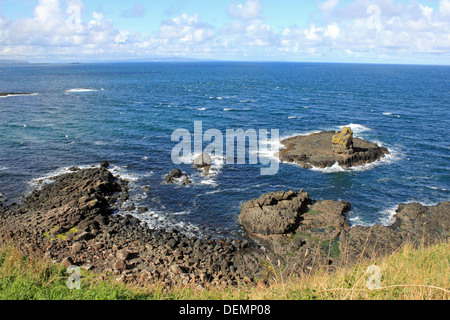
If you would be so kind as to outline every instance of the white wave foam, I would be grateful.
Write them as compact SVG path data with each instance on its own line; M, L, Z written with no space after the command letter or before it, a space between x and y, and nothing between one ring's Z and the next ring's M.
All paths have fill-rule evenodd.
M140 173L130 172L128 171L126 166L123 166L111 165L109 170L110 170L112 174L116 176L120 176L120 178L129 182L133 183L148 177L152 176L155 172L151 171L144 173Z
M359 166L355 167L349 167L349 168L341 166L336 162L332 167L322 168L315 167L313 166L311 170L326 173L349 172L362 172L371 170L378 166L385 165L389 165L402 159L403 157L400 151L396 150L397 149L388 148L389 154L377 161Z
M217 179L225 163L225 157L221 156L212 156L211 159L212 162L211 167L209 173L205 176L202 175L201 179L200 184L215 187L219 184L217 184Z
M395 221L395 217L396 211L398 207L398 204L389 207L383 210L379 213L380 218L378 220L379 224L386 226L388 226L392 225Z
M211 155L211 165L208 175L203 175L204 171L205 170L201 169L192 176L189 177L193 184L197 184L213 186L217 186L217 179L225 163L225 156L217 156ZM185 155L179 158L185 164L194 164L194 159L200 155L200 153L195 154L191 154ZM180 178L179 181L175 179L176 182L182 182L183 178Z
M357 215L358 216L348 216L348 220L351 226L357 226L355 225L363 226L367 226L367 224L362 221L361 216Z
M45 175L35 178L30 181L29 180L29 185L34 189L39 189L45 185L53 183L55 178L61 175L73 172L71 168L75 167L81 169L81 170L91 168L99 168L99 165L84 165L80 166L76 165L77 166L63 167L59 168L52 171Z
M81 88L80 88L72 88L74 89L69 89L64 92L69 93L73 93L90 92L95 92L99 90L95 89ZM105 89L100 89L103 90Z
M200 108L198 108L196 109L200 111L204 111L207 109L204 107Z
M54 178L63 174L74 172L70 168L78 168L82 170L87 169L94 168L98 168L101 166L98 164L96 165L74 165L72 166L59 168L45 175L31 180L29 184L34 187L39 187L48 184L53 183ZM120 178L129 182L135 182L142 179L153 175L153 172L149 172L144 174L131 173L127 171L126 167L122 167L115 165L110 165L109 171L115 176L120 176Z
M355 134L363 133L364 132L371 131L373 130L363 125L351 123L350 124L341 126L339 126L340 131L341 130L345 127L350 127Z
M8 168L3 166L0 166L0 171L5 170L9 169Z
M138 219L143 223L147 225L149 229L156 230L161 230L175 229L187 236L193 237L194 235L197 236L201 235L200 230L198 227L190 223L176 221L176 216L183 215L188 215L191 211L185 211L179 212L169 213L165 211L151 210L144 213L138 213L136 209L132 211L119 211L118 214L121 215L131 215ZM128 202L124 204L125 208Z
M363 216L359 213L355 212L351 210L347 216L349 222L351 226L359 226L370 227L374 225L391 226L395 221L395 217L396 211L398 207L398 204L394 205L391 205L380 211L379 211L377 215L378 217L375 222L370 222L364 221Z
M383 113L383 115L392 117L401 118L401 115L397 115L390 112L387 112Z
M289 116L288 119L295 119L298 117L296 116Z
M425 187L433 190L444 191L448 191L448 189L435 187L433 186L425 186ZM1 171L1 167L0 169Z
M324 173L330 173L345 172L349 169L346 168L341 166L336 162L333 166L324 168L320 168L318 167L312 166L311 170L314 171L318 171Z
M233 109L229 108L224 108L223 111L230 111Z
M281 142L285 138L280 138L279 140L269 139L267 141L267 148L261 148L257 151L257 155L261 158L267 158L280 162L279 153L279 151L286 148Z

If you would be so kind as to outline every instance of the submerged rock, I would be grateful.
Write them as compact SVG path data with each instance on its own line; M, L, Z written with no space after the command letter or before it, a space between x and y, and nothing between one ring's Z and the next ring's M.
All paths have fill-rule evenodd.
M22 96L31 95L35 95L32 93L22 93L6 92L0 92L0 97L17 96Z
M194 168L198 169L206 167L210 167L212 163L211 157L206 153L201 153L201 154L197 156L194 160Z
M165 179L167 183L173 183L175 178L176 180L182 176L182 171L179 169L174 169L167 175L166 175Z
M199 170L203 170L203 173L205 176L209 174L211 168L212 162L210 155L206 153L202 153L196 157L193 164L195 169Z

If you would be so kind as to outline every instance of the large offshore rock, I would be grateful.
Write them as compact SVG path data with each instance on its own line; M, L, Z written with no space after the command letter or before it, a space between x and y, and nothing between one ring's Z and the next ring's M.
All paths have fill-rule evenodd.
M325 132L316 133L306 136L298 136L286 139L280 142L286 147L280 150L279 156L282 161L296 163L306 168L316 167L321 168L331 167L336 164L345 167L355 167L378 161L390 153L388 149L377 145L359 138L354 138L350 139L350 131L343 135L336 135L336 131L327 131Z

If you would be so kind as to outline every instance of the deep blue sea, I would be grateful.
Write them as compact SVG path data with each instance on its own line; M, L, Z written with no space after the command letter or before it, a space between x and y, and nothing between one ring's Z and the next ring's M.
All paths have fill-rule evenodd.
M428 205L450 200L450 66L361 65L357 64L203 62L187 63L58 64L0 66L0 92L19 92L36 93L30 96L12 96L0 98L0 191L12 203L34 188L38 179L64 172L68 167L97 165L101 160L109 160L114 173L130 181L132 201L151 210L140 216L153 226L168 227L175 226L187 232L225 236L234 236L240 233L238 218L241 203L271 191L304 189L315 199L347 200L353 204L348 217L353 225L389 224L398 204L415 201ZM261 164L249 165L228 164L221 158L214 158L213 173L206 178L189 164L173 165L170 153L177 143L170 140L173 131L180 128L194 132L194 121L203 121L203 130L216 129L224 133L229 129L278 129L282 138L325 130L338 130L343 126L352 126L356 136L381 144L392 152L384 161L353 170L336 167L324 170L302 168L296 165L280 163L278 174L264 177L260 173ZM177 167L188 173L193 183L186 187L177 183L170 185L162 183L166 174ZM151 191L143 192L142 186L150 186Z

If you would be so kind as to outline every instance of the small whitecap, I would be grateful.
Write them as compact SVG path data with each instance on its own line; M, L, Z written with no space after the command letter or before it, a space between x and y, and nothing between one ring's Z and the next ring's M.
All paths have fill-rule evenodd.
M69 93L75 93L90 92L94 92L98 91L97 89L81 88L72 88L74 89L69 89L64 92Z
M373 131L370 128L363 125L351 123L350 124L341 126L339 127L341 131L344 127L350 127L355 134L362 133L362 132Z

